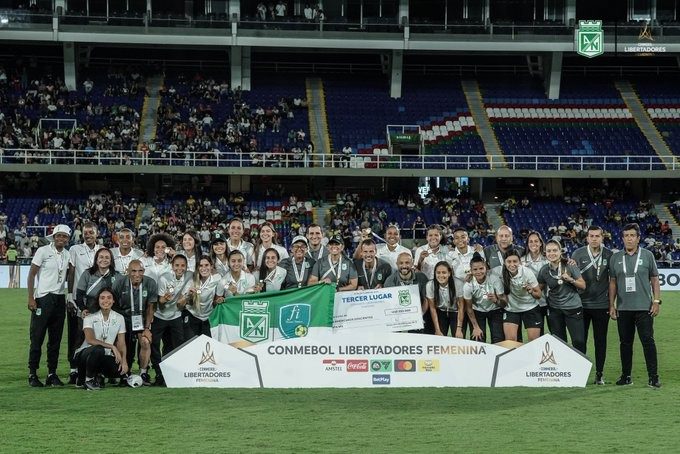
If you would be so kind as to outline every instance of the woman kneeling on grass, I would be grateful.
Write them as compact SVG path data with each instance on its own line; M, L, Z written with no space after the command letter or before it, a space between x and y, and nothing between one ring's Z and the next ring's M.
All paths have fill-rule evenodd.
M123 316L111 310L114 303L114 296L112 291L109 287L101 289L97 296L97 310L83 319L83 328L85 339L81 346L76 352L74 357L78 366L78 387L84 387L88 390L99 390L102 386L99 377L101 373L104 377L117 378L127 373L128 369L126 358L125 323Z

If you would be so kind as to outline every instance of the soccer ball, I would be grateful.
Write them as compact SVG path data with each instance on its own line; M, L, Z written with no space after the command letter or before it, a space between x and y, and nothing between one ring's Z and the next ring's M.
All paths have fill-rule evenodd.
M295 328L294 332L297 338L298 337L304 337L306 336L308 332L308 328L304 325L299 325Z
M131 376L127 377L127 382L130 387L137 388L142 386L143 385L143 381L140 375L129 375Z

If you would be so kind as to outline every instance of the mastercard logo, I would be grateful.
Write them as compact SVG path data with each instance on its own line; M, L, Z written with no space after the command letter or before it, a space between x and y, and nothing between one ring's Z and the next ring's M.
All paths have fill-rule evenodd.
M400 372L415 372L416 370L416 361L414 360L396 360L394 364L395 364L395 371Z

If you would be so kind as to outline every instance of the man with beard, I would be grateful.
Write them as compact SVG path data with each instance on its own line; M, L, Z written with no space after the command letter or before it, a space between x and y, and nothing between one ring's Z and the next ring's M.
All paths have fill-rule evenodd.
M397 258L397 271L393 273L385 280L384 287L392 287L414 285L418 285L424 324L424 328L423 332L426 334L434 334L434 327L428 309L426 298L426 288L428 279L426 275L414 269L413 257L410 252L402 252Z
M361 258L354 260L354 264L357 270L358 276L358 290L382 288L386 279L392 274L392 270L389 264L377 258L376 257L376 245L373 240L368 239L361 242L359 247Z

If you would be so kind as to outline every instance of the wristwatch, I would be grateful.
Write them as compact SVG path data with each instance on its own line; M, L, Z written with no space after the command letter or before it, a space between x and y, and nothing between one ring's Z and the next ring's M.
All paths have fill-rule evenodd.
M653 302L654 303L658 304L659 305L663 304L662 303L662 300L658 299L654 299Z

